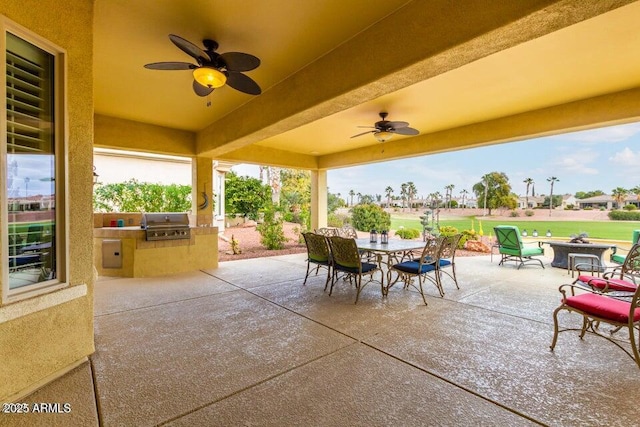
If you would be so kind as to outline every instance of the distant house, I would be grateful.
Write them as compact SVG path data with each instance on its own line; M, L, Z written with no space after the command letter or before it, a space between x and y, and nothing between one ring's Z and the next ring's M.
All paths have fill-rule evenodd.
M519 209L531 209L541 207L543 206L546 196L532 196L526 197L520 196L517 200L517 204ZM526 205L528 200L528 206Z
M577 203L578 199L573 195L569 194L566 194L562 196L562 201L560 207L560 208L565 209L569 206L577 207Z
M627 196L620 207L615 200L611 195L601 195L583 199L577 199L577 204L580 209L588 208L593 209L597 209L604 208L608 210L614 209L618 209L625 205L630 204L637 205L635 206L640 207L640 200L634 195Z

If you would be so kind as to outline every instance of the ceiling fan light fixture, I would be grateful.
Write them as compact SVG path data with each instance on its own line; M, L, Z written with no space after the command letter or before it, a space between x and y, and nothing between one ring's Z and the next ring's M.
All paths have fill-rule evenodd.
M374 138L375 136L376 140L382 143L387 141L391 139L393 135L393 133L386 131L382 131L374 133Z
M226 83L227 78L225 74L221 72L216 69L208 67L201 67L194 69L193 74L194 79L201 85L206 87L213 88L218 88L222 86Z

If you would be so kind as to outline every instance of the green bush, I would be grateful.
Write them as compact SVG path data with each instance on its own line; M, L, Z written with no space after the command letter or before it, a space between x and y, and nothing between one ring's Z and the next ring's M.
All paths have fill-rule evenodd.
M345 225L350 223L350 217L344 214L330 213L329 212L327 219L327 225L330 227L335 227L340 228L344 226Z
M477 240L478 234L475 230L464 230L461 232L462 236L459 242L458 247L460 249L464 248L464 246L468 240Z
M513 209L510 213L510 216L513 217L520 217L519 212L518 212L514 210Z
M624 211L616 210L608 212L608 216L611 220L632 221L640 221L640 211Z
M394 235L398 236L403 239L414 239L419 237L420 235L420 231L416 229L410 229L404 228L396 231Z
M583 209L584 210L592 210L594 209L590 206L588 206Z
M526 216L530 217L534 215L534 211L529 209L526 209L528 210L524 210L526 211L524 212Z
M135 179L131 179L125 182L108 184L97 184L94 188L93 204L95 212L188 212L191 208L191 186L175 184L167 185L140 182Z
M455 235L459 233L457 228L452 226L441 226L439 229L441 237L442 236L451 236Z
M284 248L284 243L286 239L283 228L283 222L281 218L277 218L274 210L267 210L265 214L264 222L255 227L261 236L261 242L265 248L272 250Z
M631 211L637 210L637 206L633 204L628 204L623 207L624 210Z
M389 213L385 212L380 206L371 204L360 204L362 205L357 205L352 208L352 224L356 230L362 231L379 230L377 231L385 230L389 230L391 222Z

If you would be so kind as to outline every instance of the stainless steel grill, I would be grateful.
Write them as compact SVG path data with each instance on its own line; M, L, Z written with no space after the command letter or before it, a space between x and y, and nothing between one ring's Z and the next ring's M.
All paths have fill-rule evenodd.
M146 241L190 239L190 232L188 215L185 213L144 213L142 217L141 227L146 231Z

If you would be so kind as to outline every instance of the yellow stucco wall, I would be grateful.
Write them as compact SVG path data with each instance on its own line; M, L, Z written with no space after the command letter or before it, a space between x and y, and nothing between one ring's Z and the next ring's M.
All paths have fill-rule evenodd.
M191 132L112 117L95 114L94 143L96 147L128 150L184 156L191 156L195 154L195 134Z
M68 216L69 240L69 269L67 277L70 287L87 288L86 292L74 293L64 289L52 292L54 294L74 295L70 301L33 311L41 300L55 300L52 295L35 297L30 300L0 306L0 396L0 400L23 392L64 370L93 352L93 297L92 196L93 96L92 64L93 46L93 2L89 0L1 0L0 14L65 49L67 54L68 168L69 211ZM13 312L12 316L2 317Z
M205 231L212 234L197 234L191 237L196 241L191 245L171 246L148 249L136 250L134 262L134 277L150 277L197 270L212 269L218 267L218 239L217 228L209 228Z
M151 277L205 269L218 268L218 227L203 227L191 228L191 240L145 241L144 233L141 229L133 230L128 228L123 229L117 228L103 228L94 230L94 264L100 276L113 277ZM102 245L104 240L112 240L114 239L121 240L122 268L102 268Z

